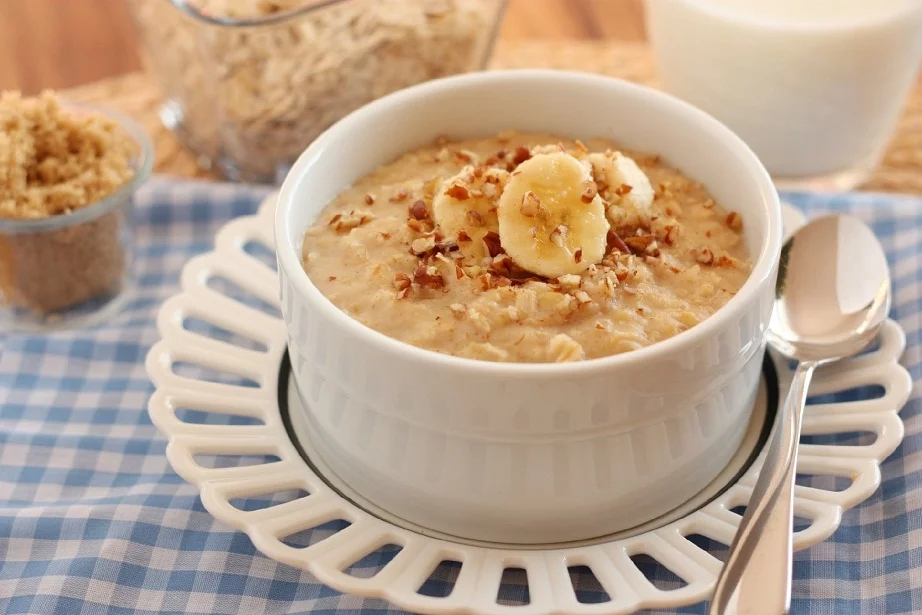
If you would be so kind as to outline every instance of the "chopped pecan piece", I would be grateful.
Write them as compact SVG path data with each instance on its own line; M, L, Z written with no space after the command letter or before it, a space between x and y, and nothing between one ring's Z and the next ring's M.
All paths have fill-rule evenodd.
M413 282L424 288L437 289L445 286L445 282L437 267L420 264L414 273L413 278Z
M575 290L579 288L582 281L582 279L579 275L571 274L566 274L559 277L557 281L560 285L561 289L567 291Z
M524 216L529 217L533 217L538 215L541 209L541 203L537 194L532 191L528 190L523 195L520 207L520 213Z
M549 236L550 241L559 247L564 247L566 241L568 230L568 226L561 224L553 229Z
M574 251L574 259L577 264L581 263L582 259L583 250L580 248Z
M472 239L468 233L462 230L458 232L457 241L459 243L466 243L472 241Z
M459 184L453 184L447 189L445 194L454 198L461 201L466 200L470 197L470 192L467 187Z
M471 226L483 226L484 222L482 217L477 211L473 210L469 210L467 213L467 220Z
M630 237L624 240L624 243L635 253L639 254L644 252L647 248L647 247L653 243L655 239L653 235L640 235L638 236Z
M520 146L516 148L512 162L516 166L526 161L532 157L528 149Z
M628 194L632 191L632 186L626 184L622 184L615 189L615 194L618 196L624 196Z
M490 256L495 257L506 252L505 251L501 244L499 235L493 231L488 231L483 238L483 242Z
M713 252L708 248L703 248L699 249L692 249L691 253L694 259L699 263L706 265L712 265L715 258Z
M429 252L435 248L435 238L432 236L427 236L423 237L420 237L412 241L410 247L413 254L420 256Z
M425 203L423 200L416 200L413 204L408 207L409 214L413 219L422 220L429 218L430 215Z
M395 277L394 282L394 287L398 290L403 290L407 288L411 285L411 279L406 274L402 273L398 273Z
M592 202L595 198L598 193L598 188L595 182L591 180L587 180L584 184L582 192L580 197L582 202L587 204Z
M614 229L609 229L607 236L607 251L611 252L613 249L623 253L627 253L630 251L628 247Z
M364 196L364 201L366 205L373 205L375 202L376 198L374 194L368 193Z
M727 226L733 230L741 230L743 226L743 222L742 217L738 212L733 211L728 214L726 218L726 222Z

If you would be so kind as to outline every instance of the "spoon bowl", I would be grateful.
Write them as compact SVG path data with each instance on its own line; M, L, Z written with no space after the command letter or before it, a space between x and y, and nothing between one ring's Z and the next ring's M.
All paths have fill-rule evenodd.
M776 294L777 298L768 335L768 342L785 356L802 361L829 361L844 358L860 352L871 341L886 318L890 305L890 279L885 253L873 233L861 220L848 215L830 215L813 220L795 233L783 246Z
M852 356L862 351L876 336L889 311L891 298L891 281L884 251L871 230L859 219L845 215L832 215L815 219L798 230L783 246L776 289L776 300L767 338L773 347L786 356L799 362L788 394L765 452L765 460L726 563L718 580L709 614L726 615L731 613L777 615L789 612L790 602L794 478L803 411L812 374L817 366Z

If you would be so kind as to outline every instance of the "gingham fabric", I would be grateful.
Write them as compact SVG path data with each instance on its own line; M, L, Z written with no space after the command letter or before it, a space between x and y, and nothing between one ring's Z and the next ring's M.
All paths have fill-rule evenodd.
M196 490L173 473L164 458L165 441L152 425L144 407L153 389L143 367L144 354L157 338L153 319L160 303L177 291L180 269L191 256L210 250L216 230L231 218L253 212L266 189L155 180L142 191L137 207L136 271L139 287L120 314L100 328L69 333L4 337L0 359L0 613L70 614L127 613L228 614L369 613L398 612L384 602L342 595L320 584L306 573L260 556L246 536L215 521L203 508ZM922 409L916 392L903 414L907 426L905 444L882 466L883 486L865 503L843 515L842 526L831 539L795 556L793 613L845 615L922 612ZM903 359L918 387L922 374L922 199L864 194L843 196L791 195L792 202L810 211L852 211L871 223L886 247L893 270L895 292L893 314L907 331L908 349ZM581 600L600 601L604 596L586 575L578 579ZM428 581L423 593L444 591L454 570ZM523 588L513 583L503 597L521 600ZM644 571L668 585L667 574L651 565ZM387 552L356 564L373 569ZM704 604L682 608L681 613L705 613Z

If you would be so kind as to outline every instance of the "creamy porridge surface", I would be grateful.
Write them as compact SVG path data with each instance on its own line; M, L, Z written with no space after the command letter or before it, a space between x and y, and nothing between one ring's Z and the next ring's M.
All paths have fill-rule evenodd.
M492 138L452 142L444 140L404 155L367 175L329 204L304 237L303 266L318 289L349 316L393 338L434 351L483 360L525 362L559 362L602 357L641 348L691 328L723 306L742 286L752 268L742 235L742 216L717 204L704 188L652 155L623 151L604 139L580 142L549 135L507 132Z

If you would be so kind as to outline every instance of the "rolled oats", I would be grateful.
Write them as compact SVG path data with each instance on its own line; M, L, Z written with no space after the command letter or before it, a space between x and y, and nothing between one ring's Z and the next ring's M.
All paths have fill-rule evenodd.
M288 165L324 129L348 113L381 96L419 82L483 68L503 3L498 0L347 0L311 8L309 0L186 0L190 8L209 18L231 20L257 20L270 16L274 20L260 27L211 24L202 17L190 16L167 0L133 0L129 3L145 44L147 61L180 124L188 145L226 170L245 179L274 181L279 168Z

